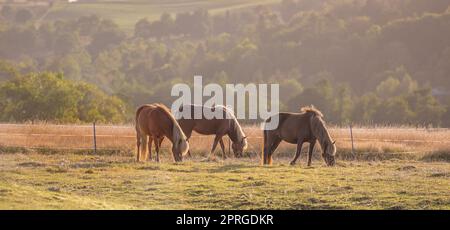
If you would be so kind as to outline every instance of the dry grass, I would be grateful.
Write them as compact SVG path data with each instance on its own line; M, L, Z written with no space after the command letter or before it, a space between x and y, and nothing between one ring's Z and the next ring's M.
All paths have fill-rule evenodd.
M372 128L358 127L353 129L355 153L351 154L351 145L350 132L348 128L331 127L331 134L337 142L338 154L346 158L356 157L360 154L406 154L413 155L419 158L427 154L437 153L449 155L450 150L450 129L435 129L398 127L376 127ZM0 124L0 146L35 148L68 149L91 149L93 145L93 132L92 125L65 125L43 124ZM97 125L96 129L97 139L97 145L99 149L120 149L130 151L135 150L135 131L132 125L115 126L107 125ZM245 126L244 130L249 140L248 154L255 157L261 152L262 144L262 131L256 126ZM192 152L205 155L210 149L213 136L200 136L196 134L190 139ZM276 154L280 156L292 156L296 146L282 142ZM169 144L166 140L163 145L166 149ZM307 149L306 143L303 152ZM225 143L229 143L227 137ZM317 147L316 152L321 150Z
M256 158L234 159L215 162L203 162L197 159L188 159L180 163L172 163L168 152L164 151L160 164L154 162L136 163L133 157L112 155L108 156L69 154L0 154L0 209L450 209L450 193L448 189L450 185L450 164L441 162L430 162L403 160L372 162L339 161L336 167L325 167L323 161L314 160L312 168L303 165L289 166L289 159L279 159L270 167L259 166Z
M193 137L191 141L193 158L187 158L181 163L172 163L170 152L163 148L162 163L149 162L139 163L134 162L134 131L132 126L97 126L98 144L100 148L96 155L92 155L92 126L39 124L0 124L0 209L450 209L449 179L450 171L449 143L450 131L445 129L377 128L355 128L354 133L356 151L352 154L348 129L331 128L332 136L337 140L339 161L335 167L325 167L320 155L315 153L312 167L305 167L305 153L297 166L289 166L289 161L295 150L295 145L282 144L277 151L273 167L259 166L259 153L261 149L261 132L256 126L246 126L245 131L249 138L250 146L247 152L251 158L204 161L202 155L208 153L213 137Z

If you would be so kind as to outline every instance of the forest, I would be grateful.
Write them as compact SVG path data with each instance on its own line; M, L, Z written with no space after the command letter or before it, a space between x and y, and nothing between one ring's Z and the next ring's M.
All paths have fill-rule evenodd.
M170 105L174 98L169 95L173 84L182 82L192 83L194 75L201 75L206 83L280 83L281 111L298 111L301 106L313 104L321 110L329 122L336 125L358 124L365 125L408 125L450 127L450 0L284 0L277 3L228 10L219 14L203 9L175 13L161 12L159 19L142 18L136 22L132 31L123 28L112 18L101 17L95 14L74 19L40 20L39 12L29 7L19 7L3 4L0 11L0 122L20 122L31 121L124 123L132 121L135 108L142 103L160 102Z

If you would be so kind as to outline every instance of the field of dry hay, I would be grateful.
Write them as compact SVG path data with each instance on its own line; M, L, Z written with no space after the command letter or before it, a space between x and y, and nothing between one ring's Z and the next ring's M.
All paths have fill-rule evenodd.
M450 149L450 129L436 129L401 127L357 127L352 129L354 142L354 149L353 154L350 132L350 128L332 127L330 131L332 136L336 141L339 157L347 159L373 158L398 157L420 158L432 157L443 157L448 156ZM0 124L0 146L13 147L23 147L31 149L88 150L93 148L93 125L63 125L41 124ZM119 126L97 125L96 130L97 148L105 150L118 150L130 152L135 151L135 131L132 125ZM253 157L259 157L262 147L262 131L256 126L245 126L244 131L248 137L249 143L247 154ZM203 155L209 152L214 136L199 136L194 133L190 140L190 145L192 152ZM281 143L274 156L291 157L295 151L295 145ZM169 144L166 140L162 146L167 149ZM229 143L229 139L225 137L225 144ZM316 147L316 152L320 151L320 147ZM306 144L303 151L307 150Z
M450 209L450 148L449 143L450 131L446 129L382 128L353 128L355 150L352 154L349 130L345 128L331 128L332 135L337 141L337 167L326 167L320 157L320 147L316 148L312 167L306 167L305 153L296 166L289 166L290 158L294 156L295 145L282 144L275 154L273 166L260 166L261 132L256 126L244 127L251 143L246 157L238 159L231 157L225 160L205 161L204 157L211 146L212 137L193 137L191 141L193 158L184 158L183 163L172 163L170 152L165 147L162 154L162 163L149 162L137 164L134 160L134 132L132 126L96 126L98 153L93 155L92 126L36 124L30 125L2 124L0 128L0 209Z

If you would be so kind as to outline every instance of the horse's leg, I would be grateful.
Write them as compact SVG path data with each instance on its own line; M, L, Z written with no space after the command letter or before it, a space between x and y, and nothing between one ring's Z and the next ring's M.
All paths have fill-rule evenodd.
M226 159L225 146L223 142L223 138L222 137L219 141L220 146L222 150L222 153L223 159Z
M141 138L139 133L137 130L136 137L137 153L137 157L136 159L138 163L140 159L140 152Z
M140 143L142 150L141 148L140 157L139 161L140 160L141 160L145 161L146 160L147 150L147 135L141 135L141 145Z
M263 155L263 164L268 164L270 165L272 161L272 155L276 148L277 148L281 141L281 139L275 136L272 132L265 130L264 133Z
M314 148L316 141L314 140L315 141L311 141L309 147L308 160L308 164L306 165L311 166L312 160L312 156Z
M152 144L153 140L152 136L149 136L148 145L148 155L147 159L143 159L146 161L152 161Z
M160 149L162 145L163 139L164 141L164 136L160 138L159 137L158 149ZM158 150L157 156L157 160L159 163L159 152Z
M276 137L273 141L271 146L270 149L268 156L268 164L272 164L272 156L274 152L281 142L282 141L281 138Z
M156 158L156 162L160 163L159 162L159 157L160 145L161 141L160 143L158 136L156 139L155 137L155 142Z
M296 154L292 161L291 160L290 165L295 165L295 164L297 160L301 154L302 147L303 143L303 140L299 140L297 143L297 147Z
M192 131L192 129L190 130L186 130L185 135L188 141L191 137L193 129ZM190 149L188 149L187 154L187 155L190 159L192 157L191 154Z
M262 157L263 165L268 164L269 164L269 160L268 159L272 144L269 139L268 132L269 131L264 130L263 133L264 136L263 141L263 155Z
M222 137L218 135L216 135L214 141L212 148L209 154L208 158L211 158L212 154L213 155L219 141Z

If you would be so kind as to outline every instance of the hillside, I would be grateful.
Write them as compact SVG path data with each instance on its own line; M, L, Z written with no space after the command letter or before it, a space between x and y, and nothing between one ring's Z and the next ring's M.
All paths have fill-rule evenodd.
M216 0L212 1L208 0L170 0L166 1L162 0L132 0L128 1L110 0L99 0L85 1L82 0L70 3L67 1L57 1L42 20L50 21L57 20L76 19L82 16L97 15L103 18L111 19L122 28L128 31L132 31L136 22L142 18L147 18L150 20L157 20L163 12L173 14L200 9L207 9L211 14L222 13L231 10L243 9L254 6L272 4L280 2L282 0Z

